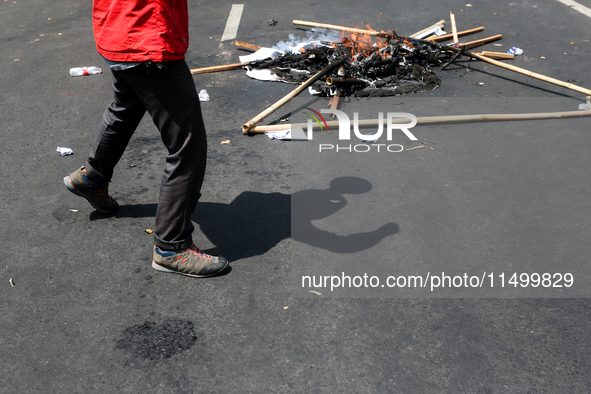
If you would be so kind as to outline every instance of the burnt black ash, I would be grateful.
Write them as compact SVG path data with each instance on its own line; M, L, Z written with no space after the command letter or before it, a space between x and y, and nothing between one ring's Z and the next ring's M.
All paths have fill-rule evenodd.
M312 88L322 96L330 96L336 94L343 96L388 96L412 93L436 89L442 80L432 71L432 67L441 65L439 58L442 53L436 46L430 46L410 38L391 38L380 42L360 43L353 34L352 38L344 37L341 43L310 47L297 54L290 54L251 63L247 66L252 69L270 69L283 82L302 83L333 62L343 58L347 59L343 65L337 68L325 77L313 84Z

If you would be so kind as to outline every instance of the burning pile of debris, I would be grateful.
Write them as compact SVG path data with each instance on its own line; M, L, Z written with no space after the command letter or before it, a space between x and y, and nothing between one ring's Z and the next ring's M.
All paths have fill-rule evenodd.
M503 38L501 34L464 43L459 43L459 37L483 31L484 26L458 32L455 23L455 16L450 11L451 35L438 31L446 21L441 21L408 37L397 36L393 31L387 33L327 24L294 20L293 24L353 33L342 37L340 43L320 42L289 53L236 41L234 45L257 51L253 55L241 56L240 63L191 69L192 75L229 70L247 68L248 72L261 71L264 80L279 80L300 84L297 88L243 125L242 130L243 134L260 133L278 129L274 126L256 126L260 122L307 88L312 88L319 94L334 97L328 102L332 109L337 109L339 96L389 96L435 89L441 82L430 67L439 66L444 69L462 56L482 61L486 63L578 92L587 95L587 103L579 106L582 111L505 115L497 114L466 115L445 117L417 118L417 123L524 119L546 119L591 116L591 89L585 88L496 60L497 59L514 59L514 54L486 51L474 53L468 50ZM261 50L267 50L267 55L244 61L245 57L256 56ZM453 39L452 44L444 45L438 42ZM448 57L446 63L442 65L442 56ZM292 125L279 125L280 129L285 129Z
M380 37L356 34L343 35L340 43L324 42L313 42L301 47L296 53L290 53L249 63L246 67L251 70L258 69L270 70L278 80L295 83L303 82L335 61L345 59L342 65L332 71L325 79L316 81L311 87L321 96L331 96L337 94L341 96L388 96L432 90L438 87L441 81L437 75L432 71L432 67L442 65L439 56L443 53L437 47L424 44L414 38L398 37L391 31Z

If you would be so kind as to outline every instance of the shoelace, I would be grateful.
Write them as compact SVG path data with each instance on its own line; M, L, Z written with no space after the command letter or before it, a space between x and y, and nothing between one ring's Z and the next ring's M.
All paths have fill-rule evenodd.
M189 247L186 251L190 251L192 255L193 254L202 258L208 259L212 259L212 256L205 253L193 244L190 249Z
M104 187L100 188L96 188L96 193L100 196L104 195L102 194L107 194L108 196L108 191L110 180L109 183L105 184Z

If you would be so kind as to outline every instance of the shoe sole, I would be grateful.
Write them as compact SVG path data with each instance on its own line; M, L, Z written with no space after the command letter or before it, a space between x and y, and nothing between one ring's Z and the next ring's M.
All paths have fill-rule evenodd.
M72 183L70 176L66 176L63 181L64 181L65 186L67 187L69 191L78 196L85 198L94 208L100 212L105 213L116 213L119 209L112 211L102 209L96 206L94 202L87 196L83 193L77 190Z
M200 278L205 277L209 277L218 275L223 272L227 268L229 263L226 263L226 264L221 270L216 273L207 275L202 275L186 273L178 271L173 270L159 265L153 260L152 264L152 268L158 271L168 273L174 273L187 276L194 277L198 277Z

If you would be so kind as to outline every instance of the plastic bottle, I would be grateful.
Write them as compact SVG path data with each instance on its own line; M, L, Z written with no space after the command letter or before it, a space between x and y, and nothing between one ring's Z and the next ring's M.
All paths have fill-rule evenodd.
M71 68L70 71L70 75L73 76L79 76L95 74L100 74L101 72L101 68L90 66L92 67L79 67Z
M512 47L508 50L508 54L521 55L523 54L523 50L519 48L515 47Z

